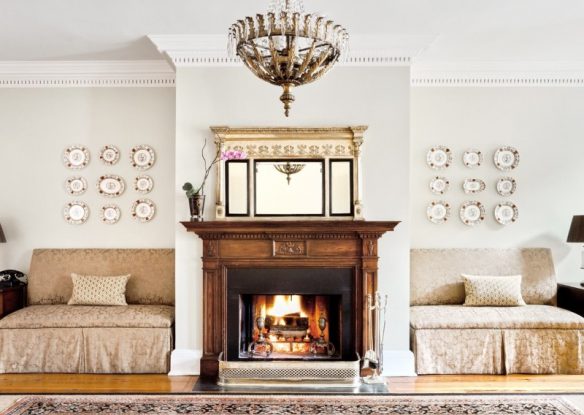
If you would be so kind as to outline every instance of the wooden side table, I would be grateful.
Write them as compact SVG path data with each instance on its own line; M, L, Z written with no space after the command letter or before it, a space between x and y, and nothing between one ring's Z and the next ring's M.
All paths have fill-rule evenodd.
M13 312L25 307L26 303L26 285L19 285L21 286L7 287L0 287L0 319Z
M584 317L584 288L578 283L558 283L557 302L558 307L571 311Z

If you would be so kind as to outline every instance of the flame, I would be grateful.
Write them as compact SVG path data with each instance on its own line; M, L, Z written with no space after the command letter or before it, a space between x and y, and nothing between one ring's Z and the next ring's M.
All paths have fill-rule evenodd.
M272 307L267 310L267 315L275 316L279 317L287 315L296 313L300 313L300 317L307 317L301 305L301 296L297 295L275 295L274 298L274 303Z

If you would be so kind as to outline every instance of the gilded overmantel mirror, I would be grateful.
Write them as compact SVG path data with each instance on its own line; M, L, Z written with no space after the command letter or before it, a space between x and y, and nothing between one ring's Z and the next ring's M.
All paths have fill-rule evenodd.
M245 152L246 159L220 161L217 168L216 219L256 218L260 219L295 217L313 218L362 219L361 174L361 147L366 126L351 126L334 128L249 128L211 127L218 151L235 150Z

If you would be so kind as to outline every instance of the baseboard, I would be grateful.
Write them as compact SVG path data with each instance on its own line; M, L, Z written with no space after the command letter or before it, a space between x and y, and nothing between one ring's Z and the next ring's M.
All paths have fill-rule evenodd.
M408 350L385 350L383 357L383 376L404 376L402 377L416 376L414 356L412 352Z
M184 349L175 349L171 355L171 369L168 375L171 376L181 376L200 375L200 360L202 356L202 350Z

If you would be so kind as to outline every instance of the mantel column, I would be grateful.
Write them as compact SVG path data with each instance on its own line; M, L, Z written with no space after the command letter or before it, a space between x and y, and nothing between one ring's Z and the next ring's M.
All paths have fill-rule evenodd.
M378 270L378 240L382 235L382 233L374 232L360 232L359 235L361 239L362 255L362 264L361 268L362 276L362 290L363 294L361 308L363 311L362 321L363 321L362 333L363 339L363 354L368 350L373 348L374 344L369 344L369 331L371 326L374 331L377 323L371 320L369 311L367 305L367 298L369 295L374 296L377 290Z
M223 299L224 281L222 269L219 258L219 244L217 239L208 239L202 236L203 240L203 342L203 353L200 371L202 377L209 377L213 378L218 371L218 358L223 349L222 339L226 336L223 332L224 308ZM213 319L208 317L213 315Z

